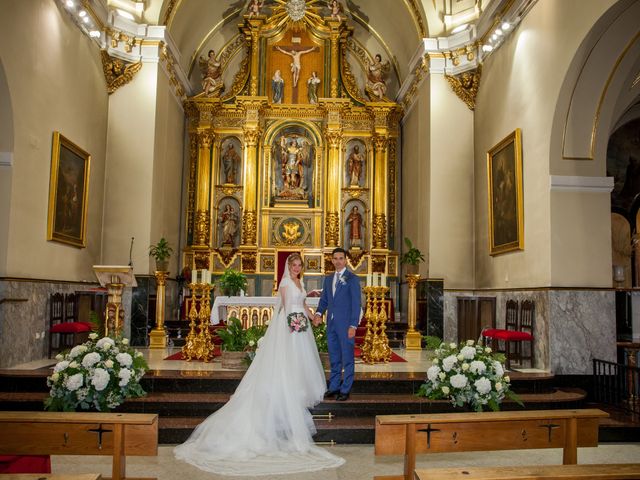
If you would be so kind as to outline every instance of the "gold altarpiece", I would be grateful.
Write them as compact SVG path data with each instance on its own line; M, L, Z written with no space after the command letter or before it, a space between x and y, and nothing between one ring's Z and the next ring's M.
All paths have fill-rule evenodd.
M331 272L331 250L337 246L348 247L350 265L359 274L384 273L391 277L398 276L398 254L393 249L397 237L398 191L398 141L401 107L385 97L380 101L368 101L347 60L347 41L354 31L345 20L319 16L319 9L308 7L296 21L283 6L275 6L270 15L245 15L239 29L244 43L239 50L244 55L232 85L215 96L197 95L186 102L189 138L188 201L186 215L187 246L184 252L184 264L218 273L230 267L258 275L274 275L279 251L302 251L307 274ZM365 71L367 65L354 62Z

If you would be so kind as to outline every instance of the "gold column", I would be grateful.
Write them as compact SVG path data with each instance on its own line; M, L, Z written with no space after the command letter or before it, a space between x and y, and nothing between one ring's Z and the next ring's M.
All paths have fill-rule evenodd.
M338 247L340 240L340 221L339 223L341 173L340 162L340 147L342 139L342 132L339 130L326 130L325 135L329 148L327 168L326 199L325 238L325 245L328 247Z
M260 134L259 129L244 129L245 151L243 191L244 196L243 203L244 205L242 223L242 245L247 246L255 246L257 242L257 177L258 173L257 158L257 147Z
M258 96L258 87L259 59L260 47L259 43L260 37L260 29L264 22L264 18L255 18L247 20L251 29L244 31L246 40L251 46L250 82L249 89L249 96Z
M420 332L416 331L417 309L417 298L416 291L417 283L420 278L420 274L407 274L406 276L409 288L408 301L408 330L405 339L405 348L408 350L421 350L421 343L422 337Z
M387 204L388 192L387 149L389 140L387 136L379 135L373 136L374 150L374 176L373 209L373 247L376 249L385 249L387 246Z
M339 96L338 90L339 68L339 52L340 26L341 22L337 21L328 21L331 31L330 46L331 50L330 73L331 82L330 85L330 98L336 98Z
M213 131L202 131L197 133L198 139L197 185L196 198L196 210L194 231L194 245L204 246L209 247L210 229L210 206L211 164L211 149L214 137Z
M165 293L166 279L169 275L169 271L155 271L154 274L156 278L157 285L156 306L156 327L149 333L149 348L164 348L167 346L166 331L164 324L165 316Z

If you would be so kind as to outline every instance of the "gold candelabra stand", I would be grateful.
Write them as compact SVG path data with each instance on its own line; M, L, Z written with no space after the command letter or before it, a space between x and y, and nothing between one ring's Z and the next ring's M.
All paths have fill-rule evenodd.
M408 330L405 337L405 346L406 350L421 350L422 334L416 330L417 312L417 291L416 293L417 284L420 278L420 274L407 274L406 276L409 288L408 301Z
M362 347L361 346L362 353L361 357L365 363L370 363L389 362L391 359L391 350L386 332L386 323L388 319L384 302L385 296L389 291L389 287L379 286L370 286L363 288L366 298L366 306L365 317L367 320L367 329Z
M193 359L198 359L206 362L212 359L214 354L214 345L209 328L210 318L210 293L212 286L206 283L190 283L188 286L192 293L192 300L189 313L190 325L190 331L185 340L185 344L182 348L182 353L185 360L189 361ZM199 302L199 309L195 307Z

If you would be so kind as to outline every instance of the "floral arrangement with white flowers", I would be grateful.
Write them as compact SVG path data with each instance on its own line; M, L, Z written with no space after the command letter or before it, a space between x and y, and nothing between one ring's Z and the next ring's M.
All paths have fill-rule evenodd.
M467 404L476 411L482 411L486 406L495 411L499 410L499 405L506 396L522 406L522 401L510 390L510 378L505 373L503 364L505 355L493 353L490 347L469 340L458 345L454 343L441 343L436 350L432 365L427 371L427 379L417 394L432 399L449 399L454 406L461 407Z
M95 409L99 411L108 411L123 403L126 398L140 397L146 394L139 382L148 368L147 364L141 352L136 352L129 344L128 339L124 338L99 337L98 333L91 333L87 342L73 347L69 352L55 356L58 362L55 366L52 375L47 378L47 384L50 388L50 397L45 400L45 409L53 411L74 411L80 409Z

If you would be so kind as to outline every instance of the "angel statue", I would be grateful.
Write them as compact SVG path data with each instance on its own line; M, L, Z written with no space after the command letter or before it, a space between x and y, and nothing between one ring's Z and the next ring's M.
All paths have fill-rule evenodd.
M248 13L248 18L250 18L254 16L257 16L261 14L261 9L264 5L264 0L250 0L250 2L247 9Z
M340 4L337 0L329 0L328 2L327 0L327 5L330 11L330 16L331 20L337 20L339 23L342 19L340 13L342 8Z
M371 101L384 101L388 100L386 97L387 86L384 78L390 69L390 65L388 61L382 63L382 58L380 54L376 54L373 62L367 62L367 78L365 91Z
M208 55L208 60L206 60L201 56L199 59L199 64L203 79L202 82L203 94L208 97L219 96L224 90L224 84L222 80L222 76L221 63L215 59L215 50L209 50Z

